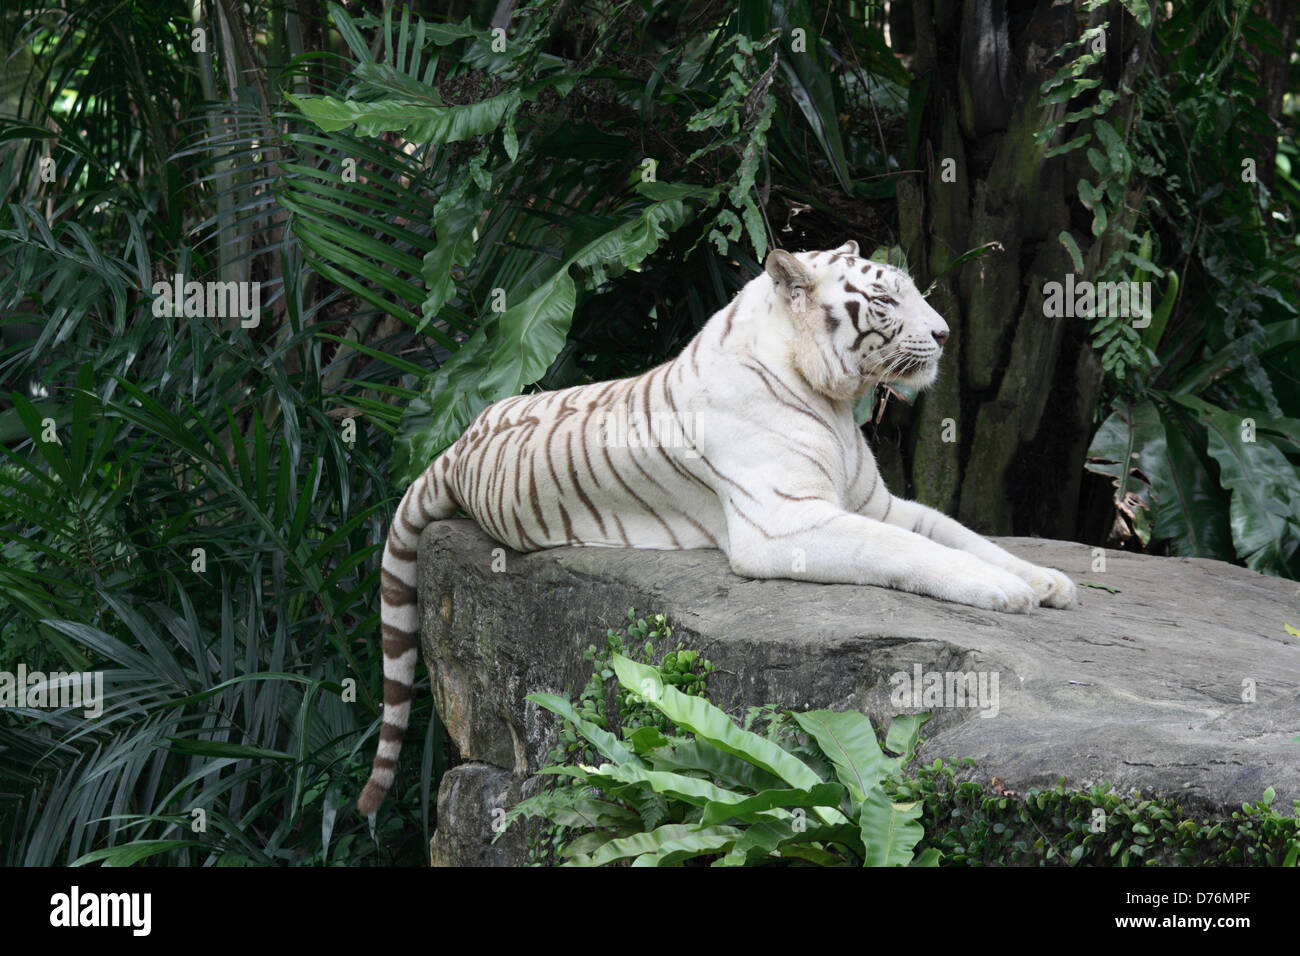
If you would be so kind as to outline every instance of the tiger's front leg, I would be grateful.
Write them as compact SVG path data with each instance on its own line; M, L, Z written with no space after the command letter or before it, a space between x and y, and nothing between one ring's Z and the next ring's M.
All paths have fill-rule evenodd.
M743 500L730 496L722 500L727 524L727 553L734 572L753 578L787 578L824 583L845 583L883 586L968 605L1005 612L1025 612L1038 603L1030 586L1018 576L964 551L953 549L904 529L853 513L825 500L784 500L780 504Z
M1034 565L1019 558L939 511L917 502L896 497L887 493L880 501L869 501L866 505L888 524L915 532L941 545L968 553L991 565L1014 574L1029 585L1039 604L1059 608L1072 607L1076 602L1077 594L1075 585L1069 577L1057 570Z

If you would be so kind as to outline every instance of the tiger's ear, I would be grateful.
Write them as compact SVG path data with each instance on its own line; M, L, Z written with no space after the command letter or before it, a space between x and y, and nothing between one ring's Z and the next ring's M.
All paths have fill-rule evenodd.
M777 249L770 252L765 260L765 270L776 286L782 289L788 298L793 298L796 294L805 296L815 283L811 274L802 262L786 251Z
M859 247L855 240L849 240L836 251L855 257L859 256Z

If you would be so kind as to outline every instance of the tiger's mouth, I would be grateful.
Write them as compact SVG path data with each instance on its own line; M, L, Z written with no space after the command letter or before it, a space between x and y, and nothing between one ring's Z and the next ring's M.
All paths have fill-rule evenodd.
M934 381L938 374L939 362L942 352L929 357L921 358L898 356L876 364L874 368L862 370L864 375L878 385L886 385L896 384L918 389L926 387Z

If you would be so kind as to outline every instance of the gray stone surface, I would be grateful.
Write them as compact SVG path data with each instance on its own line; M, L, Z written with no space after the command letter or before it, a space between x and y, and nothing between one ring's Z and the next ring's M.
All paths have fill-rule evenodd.
M528 858L525 832L520 825L511 826L493 843L494 827L503 827L503 810L518 801L526 793L536 792L536 782L520 781L508 770L477 762L468 762L452 768L443 778L438 795L438 826L430 845L431 863L435 866L517 866L526 864Z
M520 863L520 852L481 850L491 836L489 811L534 772L553 741L554 720L523 697L538 690L574 695L590 675L581 651L624 622L627 609L667 614L678 639L715 661L710 698L733 713L767 701L795 708L858 708L879 724L898 712L933 711L920 759L973 757L978 780L996 776L1013 789L1108 781L1119 789L1173 797L1195 812L1223 815L1273 785L1281 809L1300 795L1300 640L1287 634L1283 621L1300 627L1300 586L1216 561L1150 557L1108 550L1105 571L1093 571L1093 550L1081 544L1037 539L999 539L999 543L1026 560L1063 569L1076 580L1108 584L1119 593L1082 586L1080 607L1008 616L881 588L749 580L733 575L721 553L562 548L523 556L499 547L468 520L439 522L425 530L419 550L424 652L439 712L462 758L489 767L449 774L439 795L438 863ZM890 694L918 665L923 673L980 673L998 685L995 717L971 706L899 707Z

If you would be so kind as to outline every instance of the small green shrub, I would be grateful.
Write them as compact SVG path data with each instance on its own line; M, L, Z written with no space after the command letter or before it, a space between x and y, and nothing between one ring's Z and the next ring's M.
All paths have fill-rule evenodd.
M882 749L869 720L858 712L751 710L743 728L703 697L703 682L712 665L694 652L677 649L653 667L650 642L640 651L644 663L623 655L622 639L611 632L604 652L589 649L595 672L576 705L554 694L532 694L528 699L566 719L553 757L564 760L541 770L560 779L556 787L524 800L507 812L508 824L522 817L540 817L559 827L581 832L570 840L566 831L554 828L542 842L568 865L679 865L689 861L711 861L716 865L808 864L817 865L878 865L935 864L938 850L915 856L912 849L922 837L919 803L892 800L886 789L912 757L923 716L896 719ZM609 731L604 705L606 679L618 680L619 734ZM651 634L665 637L670 631L660 615ZM746 729L758 721L768 724L765 736ZM633 640L646 633L642 622L633 621Z
M926 835L916 849L941 851L944 865L983 866L987 865L1208 866L1244 865L1295 866L1300 855L1300 818L1281 814L1271 806L1275 794L1270 787L1255 804L1245 804L1227 820L1198 821L1169 799L1143 799L1114 792L1107 783L1084 790L1069 789L1062 783L1050 790L1028 789L1023 795L998 787L991 789L975 781L957 782L958 763L937 760L897 787L896 799L920 801L925 809L920 819Z
M661 713L632 693L612 691L617 685L611 659L618 654L650 666L654 661L656 644L668 641L673 631L663 615L651 615L649 619L637 618L634 610L629 608L626 632L608 629L604 648L590 645L584 653L584 658L592 663L592 676L574 703L575 710L581 716L603 730L622 729L629 733L645 726L651 726L666 734L670 732L671 722ZM676 649L664 655L658 669L662 679L687 695L704 695L713 664L696 651L685 650L679 642ZM547 763L595 763L597 753L574 730L571 724L566 724L559 733L556 745L548 755ZM607 711L611 692L616 706L616 717L612 725Z

